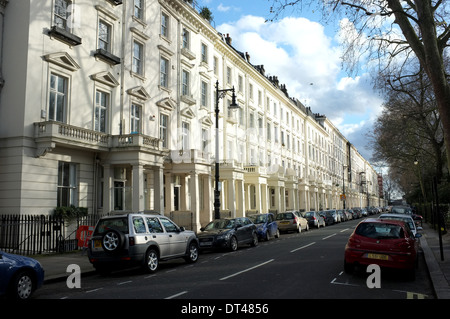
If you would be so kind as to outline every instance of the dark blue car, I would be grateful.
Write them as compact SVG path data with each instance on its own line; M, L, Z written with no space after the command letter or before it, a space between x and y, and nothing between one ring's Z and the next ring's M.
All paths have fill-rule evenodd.
M278 238L280 234L279 231L278 226L275 220L275 216L271 213L265 214L254 214L248 216L251 221L256 225L257 229L257 234L259 239L268 240L272 237Z
M44 279L44 271L40 263L36 260L32 258L8 253L4 252L0 250L0 296L6 296L15 299L29 299L34 291L42 286Z

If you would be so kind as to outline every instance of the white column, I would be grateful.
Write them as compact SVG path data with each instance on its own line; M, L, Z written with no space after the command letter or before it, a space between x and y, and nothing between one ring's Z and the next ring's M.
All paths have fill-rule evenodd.
M236 215L236 206L235 181L232 177L232 179L227 180L227 205L229 210L231 211L231 214L234 218Z
M164 212L164 191L163 193L164 183L163 184L164 179L163 168L161 167L157 167L154 171L154 210L161 213L162 215Z
M133 186L132 195L132 208L133 212L137 212L145 210L144 189L144 170L142 164L135 164L132 168L132 188Z
M113 187L112 170L111 165L107 164L102 166L104 171L103 174L103 213L105 214L111 212L112 208L113 194Z
M200 228L200 204L199 199L200 201L199 192L199 179L198 181L199 176L196 172L192 172L190 176L190 208L194 218L193 219L193 230L197 232Z
M165 208L164 215L169 216L170 212L174 210L174 184L172 180L173 175L170 173L166 173L165 176L165 186L164 184L165 190Z

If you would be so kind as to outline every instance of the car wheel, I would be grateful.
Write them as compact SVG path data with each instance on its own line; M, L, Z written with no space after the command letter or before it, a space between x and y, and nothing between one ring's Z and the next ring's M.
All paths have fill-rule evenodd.
M230 250L232 251L236 251L238 248L238 242L236 237L234 236L232 236L230 240Z
M187 255L185 258L185 260L190 263L194 263L198 260L199 254L199 249L197 244L193 242L189 245L188 257Z
M299 224L297 229L297 233L301 233L301 225Z
M113 253L118 251L121 249L124 242L124 237L123 233L113 229L111 229L106 232L103 236L102 241L102 245L103 249L107 252Z
M251 243L251 246L256 247L258 244L259 243L257 234L255 233L253 233L253 239Z
M11 287L11 297L15 299L23 300L28 299L30 298L34 289L34 284L33 279L31 275L28 271L23 271L19 273L14 277Z
M144 261L144 269L149 273L153 273L157 271L159 264L159 257L157 252L155 249L151 249L147 251Z

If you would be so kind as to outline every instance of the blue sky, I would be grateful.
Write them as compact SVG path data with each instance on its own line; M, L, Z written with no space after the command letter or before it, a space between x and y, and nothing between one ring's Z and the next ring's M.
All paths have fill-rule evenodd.
M263 64L268 75L277 75L281 84L286 84L289 94L311 108L313 112L326 115L367 160L371 160L371 152L366 134L372 130L373 122L381 110L382 100L372 88L369 74L362 70L356 75L348 75L342 69L341 52L342 48L339 44L339 21L330 21L326 24L322 21L320 13L313 13L312 8L305 8L300 12L286 11L277 21L265 23L266 19L270 17L271 0L197 0L199 7L206 6L212 11L214 18L213 26L220 32L225 34L229 33L233 41L233 46L238 50L249 53L253 64Z

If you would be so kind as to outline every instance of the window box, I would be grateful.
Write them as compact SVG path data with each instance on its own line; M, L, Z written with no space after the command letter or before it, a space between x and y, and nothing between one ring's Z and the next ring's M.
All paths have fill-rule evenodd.
M116 65L121 63L121 59L118 57L103 49L97 49L94 54L95 57L100 59L110 64Z
M53 26L48 33L49 36L54 37L70 45L74 46L79 45L82 43L82 39L79 37L64 29L57 26Z

